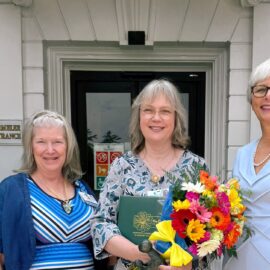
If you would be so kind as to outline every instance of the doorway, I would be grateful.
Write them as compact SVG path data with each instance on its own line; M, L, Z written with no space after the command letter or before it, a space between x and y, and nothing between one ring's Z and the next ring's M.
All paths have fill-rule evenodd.
M188 114L188 132L191 139L191 143L190 150L199 155L204 157L205 147L205 140L204 136L205 132L205 72L143 72L131 71L127 72L113 71L76 71L70 70L71 90L71 118L73 127L77 137L81 154L81 158L82 168L85 173L84 178L93 189L94 187L94 167L93 144L103 142L125 143L127 150L129 141L128 136L128 128L132 101L149 81L155 79L166 78L175 84L180 91L183 102Z

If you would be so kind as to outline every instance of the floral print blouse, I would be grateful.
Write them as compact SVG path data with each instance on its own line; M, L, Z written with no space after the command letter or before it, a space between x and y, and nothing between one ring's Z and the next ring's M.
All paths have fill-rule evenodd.
M204 159L187 150L185 150L183 154L175 166L162 177L158 183L151 182L151 172L141 158L129 151L114 161L110 168L108 175L105 180L103 188L101 192L95 216L91 221L92 225L94 251L95 255L99 260L108 256L104 248L109 239L116 235L121 234L117 225L117 215L119 200L121 195L140 196L147 196L149 191L153 191L168 190L169 186L177 179L177 181L187 180L194 181L198 177L200 169L208 170Z

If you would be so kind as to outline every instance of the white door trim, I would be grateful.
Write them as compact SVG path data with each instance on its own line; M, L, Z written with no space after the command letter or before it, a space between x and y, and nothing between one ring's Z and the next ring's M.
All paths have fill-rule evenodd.
M47 108L55 110L63 114L69 119L71 118L70 97L70 71L75 70L110 71L173 71L177 72L184 71L202 71L206 72L205 136L205 158L213 173L225 179L227 166L226 162L227 152L227 119L228 73L228 47L224 44L217 44L217 46L203 46L199 47L158 44L151 48L139 47L127 47L123 48L118 46L106 45L101 46L80 44L78 46L57 44L51 43L45 43L44 49L45 55L45 78L46 82L45 103ZM198 129L198 137L201 133Z

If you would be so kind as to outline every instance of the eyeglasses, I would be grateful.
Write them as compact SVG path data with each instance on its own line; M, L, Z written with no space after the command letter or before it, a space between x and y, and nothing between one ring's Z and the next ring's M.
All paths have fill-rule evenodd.
M160 118L164 119L168 119L173 115L174 111L168 108L163 108L159 110L157 110L151 107L144 107L140 108L142 115L142 116L148 119L154 118L153 117L157 114L158 114Z
M261 85L256 86L252 87L252 91L251 91L254 96L258 98L262 98L266 96L270 87L265 86Z

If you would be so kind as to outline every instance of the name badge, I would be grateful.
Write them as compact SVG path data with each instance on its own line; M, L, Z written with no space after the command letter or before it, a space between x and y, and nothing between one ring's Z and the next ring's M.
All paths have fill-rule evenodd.
M158 190L153 190L147 191L146 195L148 196L159 197L165 197L167 195L168 191L168 189L162 189Z
M79 190L79 194L83 202L85 202L85 203L94 207L97 207L97 202L93 195L91 195L87 193L80 191Z

